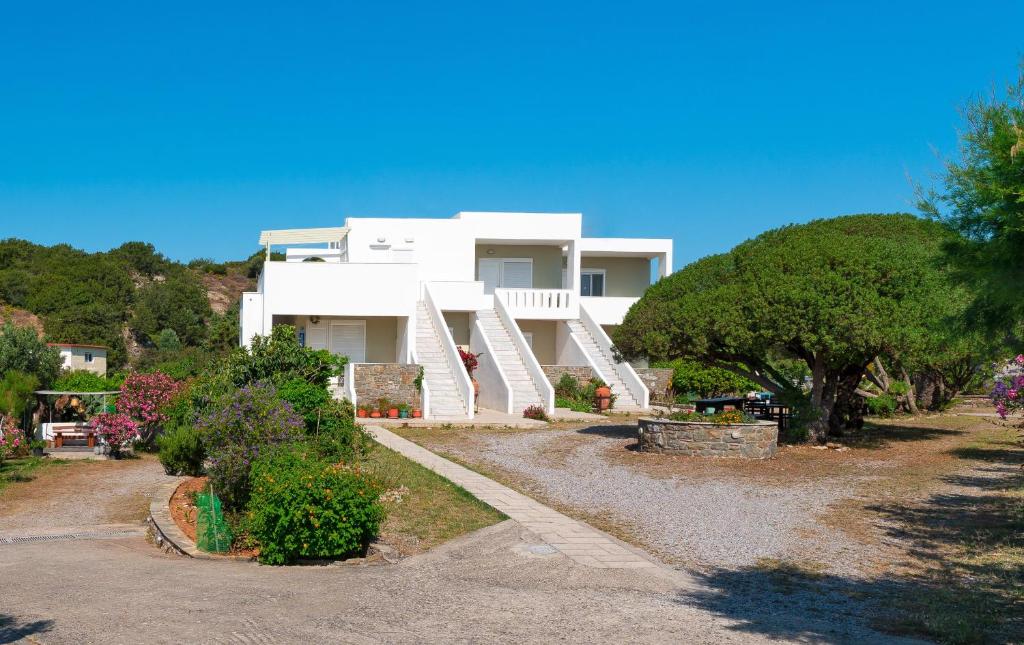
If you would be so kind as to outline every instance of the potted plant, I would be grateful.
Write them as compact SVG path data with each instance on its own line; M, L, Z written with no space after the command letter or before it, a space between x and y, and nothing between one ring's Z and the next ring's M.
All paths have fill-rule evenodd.
M380 411L376 409L372 409L369 414L370 419L371 418L381 418L381 415L382 416Z
M467 373L470 377L474 390L474 399L478 398L480 389L479 382L474 378L474 373L479 364L479 357L483 353L473 353L459 348L459 353Z
M609 386L599 379L594 379L590 382L595 385L594 395L596 399L598 409L602 411L606 410L610 407L611 401L611 389Z
M367 418L369 415L369 407L364 405L360 405L357 409L357 416L360 418Z
M405 419L409 418L410 410L410 406L403 403L398 406L399 418Z
M417 419L422 417L422 413L420 409L414 407L411 412L411 414L412 418L416 418Z
M31 440L30 445L33 456L40 457L44 456L44 450L46 447L46 442L43 440Z
M388 409L387 417L390 419L395 419L399 418L399 414L400 412L398 407L393 406Z

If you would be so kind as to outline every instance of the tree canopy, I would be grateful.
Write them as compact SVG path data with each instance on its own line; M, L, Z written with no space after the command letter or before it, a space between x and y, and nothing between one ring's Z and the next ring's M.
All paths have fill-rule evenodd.
M56 379L61 369L62 361L58 349L48 346L38 338L34 330L15 326L7 322L0 330L0 376L15 371L24 373L31 376L43 387L49 387Z
M995 94L972 101L964 109L965 126L960 137L960 158L948 162L940 189L923 195L920 205L923 211L939 219L959 234L948 242L947 249L957 278L973 288L973 302L969 314L972 319L1003 335L1015 327L1019 335L1021 322L1024 318L1024 246L1024 63L1017 81L1008 87L1003 97Z
M865 214L826 219L771 230L723 254L707 257L658 282L632 307L613 335L617 350L626 357L647 357L654 360L689 359L731 371L795 402L805 397L778 359L795 358L805 363L813 378L807 422L813 438L822 441L830 429L837 431L869 365L878 356L895 357L903 361L921 360L940 345L958 297L939 266L942 248L952 235L940 224L904 214L886 215Z

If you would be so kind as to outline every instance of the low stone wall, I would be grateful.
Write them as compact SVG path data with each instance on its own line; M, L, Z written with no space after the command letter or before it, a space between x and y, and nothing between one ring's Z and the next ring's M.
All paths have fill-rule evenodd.
M671 402L674 398L672 392L672 379L674 371L672 368L633 368L650 393L650 399L652 403L665 402Z
M354 366L355 391L358 405L366 404L371 405L383 397L396 404L405 404L415 407L420 407L420 394L417 390L414 383L420 367L415 364L399 364L395 363L379 364L360 364Z
M778 427L774 421L758 421L754 423L721 425L708 422L676 421L665 419L639 419L638 438L640 451L702 456L762 459L771 457L777 452Z
M553 386L557 385L563 374L568 373L575 377L581 384L585 384L589 379L593 377L593 370L588 366L572 366L550 365L542 365L541 367L550 382Z

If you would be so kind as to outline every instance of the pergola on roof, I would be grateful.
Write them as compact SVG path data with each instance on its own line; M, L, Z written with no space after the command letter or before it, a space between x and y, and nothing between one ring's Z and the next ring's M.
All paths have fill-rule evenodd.
M338 242L345 238L350 229L346 227L329 227L323 228L288 229L261 231L259 243L265 246L285 244L297 244L331 242Z

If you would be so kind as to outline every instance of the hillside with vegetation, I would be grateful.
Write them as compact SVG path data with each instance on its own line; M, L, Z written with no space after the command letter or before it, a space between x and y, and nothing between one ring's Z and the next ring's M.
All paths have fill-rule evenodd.
M211 358L237 345L239 300L242 292L254 288L262 257L262 250L241 261L219 263L203 258L184 264L169 259L146 242L129 242L105 252L89 253L64 244L45 246L14 238L0 241L0 320L34 329L50 342L97 343L110 347L108 361L111 371L129 367L160 367L180 377L196 371Z

